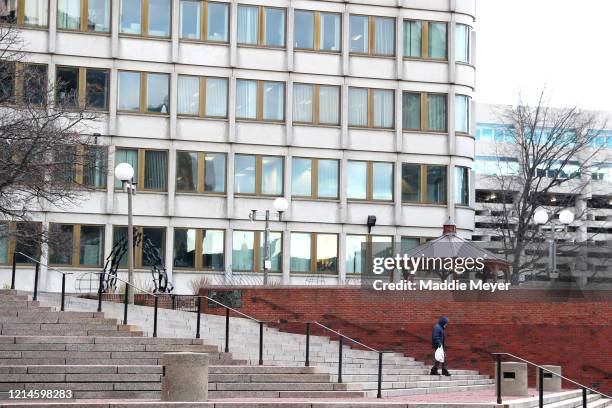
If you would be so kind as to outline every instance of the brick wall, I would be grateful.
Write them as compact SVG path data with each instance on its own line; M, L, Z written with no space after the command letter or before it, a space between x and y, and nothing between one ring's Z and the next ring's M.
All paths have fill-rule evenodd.
M449 367L475 369L493 376L493 362L490 352L509 352L538 363L563 365L563 374L579 382L599 388L607 392L612 392L612 291L593 291L589 292L536 290L513 290L495 293L473 292L373 292L354 288L322 287L277 287L267 288L247 287L243 288L231 287L226 290L242 290L242 302L240 311L262 320L277 321L282 330L304 332L304 321L317 320L375 348L398 351L421 360L431 361L430 335L433 324L441 316L449 316L450 322L447 330ZM211 309L203 302L203 311L209 313L223 313L219 308ZM209 294L204 288L200 294Z

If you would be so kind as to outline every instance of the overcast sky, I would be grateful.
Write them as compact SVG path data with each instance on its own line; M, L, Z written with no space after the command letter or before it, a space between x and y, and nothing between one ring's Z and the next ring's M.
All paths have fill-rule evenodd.
M544 86L549 90L552 104L558 106L576 105L583 108L612 111L612 25L609 20L612 15L612 0L477 0L477 62L477 97L479 102L498 103L516 103L519 91L532 95Z

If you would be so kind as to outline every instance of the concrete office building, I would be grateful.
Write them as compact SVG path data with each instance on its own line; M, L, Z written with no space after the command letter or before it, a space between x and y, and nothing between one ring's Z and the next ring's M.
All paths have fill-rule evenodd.
M462 236L470 237L474 228L473 192L470 176L475 149L472 100L475 85L474 46L475 0L366 0L346 2L299 0L203 1L185 0L3 0L0 19L11 19L21 26L30 65L46 70L50 84L60 80L100 110L102 118L88 130L109 153L109 172L96 174L76 168L76 175L97 189L75 208L37 210L32 217L41 228L67 236L73 251L53 251L53 242L39 249L43 262L76 273L69 278L69 291L92 278L87 271L100 270L115 241L126 234L127 197L111 172L118 162L130 162L135 168L134 224L157 246L177 293L189 293L192 280L206 277L209 283L254 283L261 280L263 266L263 221L249 222L249 211L271 209L274 198L284 196L290 205L280 222L273 217L270 227L271 281L287 284L342 283L359 276L359 249L361 242L400 242L409 247L441 234L443 222L451 215ZM1 276L7 282L14 251L27 249L13 238L0 243ZM150 270L140 248L135 249L136 283L148 287ZM41 267L40 289L58 290L60 280L56 273ZM18 288L27 286L32 268L19 260ZM376 216L376 224L369 230L367 216ZM4 223L3 228L22 228L18 223Z

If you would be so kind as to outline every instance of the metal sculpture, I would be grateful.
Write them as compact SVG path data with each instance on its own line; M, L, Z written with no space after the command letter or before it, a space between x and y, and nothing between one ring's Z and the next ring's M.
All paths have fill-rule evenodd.
M156 248L152 241L141 232L134 234L134 247L141 246L144 264L151 265L151 273L154 286L153 293L170 293L173 289L173 285L169 282L166 269L163 265L161 256L158 248ZM127 250L127 238L123 237L115 243L109 255L106 259L103 271L104 278L101 282L102 286L101 291L105 293L113 292L116 288L117 280L117 274L121 261Z

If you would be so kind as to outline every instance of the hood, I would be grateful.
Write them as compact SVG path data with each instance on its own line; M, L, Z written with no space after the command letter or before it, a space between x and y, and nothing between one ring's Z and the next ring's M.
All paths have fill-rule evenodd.
M438 324L442 327L443 327L448 324L449 320L447 317L442 317L438 320Z

